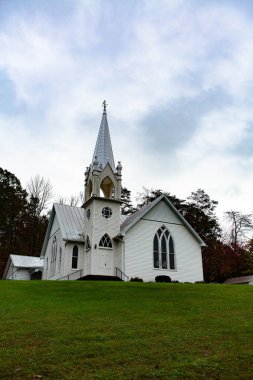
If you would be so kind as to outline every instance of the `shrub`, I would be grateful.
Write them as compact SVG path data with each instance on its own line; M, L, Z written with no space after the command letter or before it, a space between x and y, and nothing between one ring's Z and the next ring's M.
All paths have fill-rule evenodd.
M159 275L155 277L155 281L158 282L164 282L169 283L171 282L171 278L169 276L163 275Z
M143 282L143 279L136 277L134 277L129 280L132 282Z

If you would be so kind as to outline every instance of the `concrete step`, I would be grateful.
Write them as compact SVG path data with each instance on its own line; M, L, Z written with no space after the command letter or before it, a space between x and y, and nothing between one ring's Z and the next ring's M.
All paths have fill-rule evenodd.
M115 276L99 275L87 275L77 279L80 280L84 280L101 281L122 281L119 277Z

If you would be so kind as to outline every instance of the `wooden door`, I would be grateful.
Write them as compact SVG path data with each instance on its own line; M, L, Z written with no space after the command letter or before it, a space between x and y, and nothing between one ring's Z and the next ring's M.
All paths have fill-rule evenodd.
M112 276L113 274L113 250L109 249L99 249L98 262L98 270L100 275L105 275Z

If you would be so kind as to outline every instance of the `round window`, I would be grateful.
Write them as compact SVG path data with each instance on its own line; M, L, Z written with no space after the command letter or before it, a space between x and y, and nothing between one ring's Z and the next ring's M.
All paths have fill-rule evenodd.
M103 217L108 218L110 218L112 214L112 211L110 207L105 207L102 209L102 213Z
M87 211L87 218L90 219L90 215L91 213L89 208Z

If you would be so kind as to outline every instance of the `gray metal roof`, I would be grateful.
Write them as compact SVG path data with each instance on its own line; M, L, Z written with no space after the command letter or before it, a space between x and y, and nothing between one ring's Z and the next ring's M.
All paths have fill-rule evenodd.
M154 200L154 201L143 207L127 218L121 225L121 233L123 234L126 232L140 220L146 214L157 204L161 201L164 200L167 204L174 212L182 223L197 240L200 244L201 246L205 246L206 245L199 235L197 233L193 228L180 213L170 201L166 196L167 195L163 194L161 196Z
M54 204L51 212L49 221L47 229L42 248L41 254L42 258L45 254L47 246L55 216L56 214L59 223L61 232L63 237L63 239L67 240L72 241L84 242L84 235L83 237L84 229L84 209L79 207L68 206L60 204Z
M102 169L107 165L105 164L109 163L113 171L115 171L115 166L112 148L109 130L107 119L107 115L106 112L103 112L101 123L97 140L93 156L93 161L96 155L100 168Z
M63 239L67 240L80 241L84 241L83 232L84 234L84 209L79 207L68 206L60 204L54 204L54 207L60 227Z
M223 283L226 284L241 284L246 283L246 284L250 282L253 282L253 275L248 275L250 276L245 276L237 277L228 279Z
M17 255L11 254L10 257L12 262L15 267L34 268L43 268L44 260L43 258L31 256L27 256Z
M128 215L126 215L120 214L120 224L122 224L128 217Z

